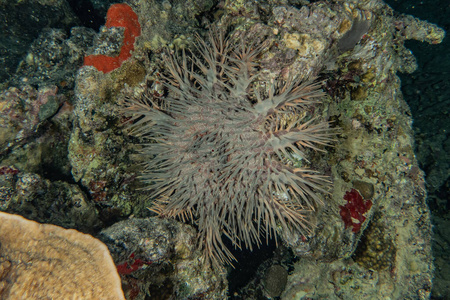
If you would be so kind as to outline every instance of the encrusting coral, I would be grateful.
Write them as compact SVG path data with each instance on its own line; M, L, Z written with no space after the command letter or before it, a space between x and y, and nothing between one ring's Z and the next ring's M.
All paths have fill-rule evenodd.
M261 243L261 232L268 239L279 230L286 231L296 230L304 234L309 233L311 226L307 215L323 202L315 192L326 193L330 184L329 179L306 167L308 163L306 149L320 150L331 143L334 135L327 121L320 121L305 112L319 103L323 93L320 89L320 84L311 79L290 77L286 82L262 83L269 86L268 91L259 86L257 57L261 54L266 44L248 44L233 42L220 30L212 28L208 40L197 39L197 50L199 54L166 55L164 59L168 74L165 78L165 86L169 93L166 97L158 99L149 96L125 98L126 114L132 116L128 121L128 128L133 135L144 137L148 142L142 145L141 157L145 160L144 171L141 177L156 202L152 209L163 217L180 217L183 221L190 220L197 225L199 232L199 246L208 260L216 264L230 263L234 258L222 241L222 234L228 237L236 247L252 249L252 245Z
M113 261L106 246L101 242L91 236L76 231L48 224L40 224L17 215L0 212L0 299L125 299L121 287L121 282Z

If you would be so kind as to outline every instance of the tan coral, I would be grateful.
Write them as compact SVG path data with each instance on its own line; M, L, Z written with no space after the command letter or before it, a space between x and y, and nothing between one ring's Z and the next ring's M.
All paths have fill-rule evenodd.
M107 248L103 243L89 235L70 229L66 229L53 225L36 223L17 215L0 212L0 299L125 299L121 287L121 282L114 263Z

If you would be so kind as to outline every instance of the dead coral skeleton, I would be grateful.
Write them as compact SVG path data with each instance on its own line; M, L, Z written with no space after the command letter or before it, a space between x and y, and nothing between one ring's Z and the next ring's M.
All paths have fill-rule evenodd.
M251 250L254 244L259 246L263 232L268 240L279 230L297 230L304 234L309 233L311 226L307 215L323 202L317 192L326 193L331 184L329 178L307 168L307 148L322 151L324 146L330 145L335 133L329 129L329 123L304 113L317 105L323 95L319 84L312 79L304 80L291 77L287 82L276 81L266 90L259 87L257 58L265 48L264 43L258 45L233 42L219 29L211 29L207 40L197 39L197 53L168 54L163 58L168 72L164 83L169 95L157 101L151 97L128 97L125 101L125 113L130 116L127 128L131 134L148 140L142 147L140 154L145 163L141 179L155 201L152 210L165 217L178 217L185 221L192 221L197 225L199 232L199 246L208 260L216 264L231 263L234 258L221 239L224 234L238 248L246 247ZM296 166L291 161L300 161L300 166Z

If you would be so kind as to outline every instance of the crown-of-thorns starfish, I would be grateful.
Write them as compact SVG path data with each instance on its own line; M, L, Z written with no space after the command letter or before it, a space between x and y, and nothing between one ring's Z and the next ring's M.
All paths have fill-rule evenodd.
M262 232L268 239L279 230L297 230L307 234L311 227L307 215L323 202L315 192L326 192L331 185L327 177L307 168L307 149L320 150L331 143L335 134L328 123L306 113L319 103L324 93L320 90L320 84L312 80L290 79L286 81L276 81L264 89L258 80L258 56L264 48L264 43L256 46L234 43L218 29L211 29L207 40L198 38L196 54L165 55L164 60L167 71L164 84L168 95L157 101L151 97L128 98L125 102L127 115L132 115L127 127L133 135L145 137L149 141L141 146L145 161L144 170L141 178L155 200L152 210L163 216L180 218L184 221L192 221L197 225L199 233L199 246L208 260L216 264L231 263L234 257L221 239L224 234L240 249L243 245L251 250L254 244L260 245ZM293 166L292 161L300 159L302 166Z

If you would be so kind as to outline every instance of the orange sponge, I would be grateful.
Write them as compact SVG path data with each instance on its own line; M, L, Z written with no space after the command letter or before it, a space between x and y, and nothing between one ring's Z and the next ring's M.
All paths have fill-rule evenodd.
M94 55L86 56L84 60L84 66L93 66L104 73L108 73L121 66L124 61L131 57L131 53L134 49L134 44L136 37L140 36L141 28L137 16L130 6L124 3L119 4L115 4L110 7L107 13L107 20L105 26L109 28L112 27L125 27L123 45L119 55L114 57L103 55Z

